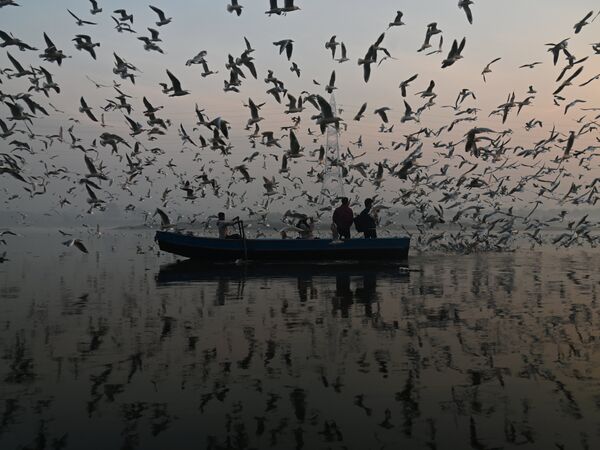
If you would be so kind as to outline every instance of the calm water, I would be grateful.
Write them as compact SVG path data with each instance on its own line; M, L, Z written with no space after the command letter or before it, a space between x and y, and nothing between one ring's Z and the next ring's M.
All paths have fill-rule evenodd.
M598 300L600 251L522 251L500 254L412 256L407 274L396 267L319 267L277 266L198 271L156 251L148 232L106 232L100 237L80 233L90 251L88 255L60 244L66 239L55 232L38 232L8 239L6 261L0 267L0 449L74 449L240 449L244 448L311 449L485 448L598 449L600 444L600 311Z

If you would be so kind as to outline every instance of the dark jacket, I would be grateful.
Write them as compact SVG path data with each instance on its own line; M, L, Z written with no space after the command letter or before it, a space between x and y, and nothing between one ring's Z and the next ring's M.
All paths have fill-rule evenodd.
M348 205L342 205L335 209L333 216L333 221L339 229L348 229L352 226L354 217L353 211Z
M370 213L370 208L364 208L355 220L357 231L363 232L376 229L376 221Z

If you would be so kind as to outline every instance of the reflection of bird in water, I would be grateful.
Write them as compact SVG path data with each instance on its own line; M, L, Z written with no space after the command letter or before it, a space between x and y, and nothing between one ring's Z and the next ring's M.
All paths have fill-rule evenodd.
M70 247L74 246L82 252L84 253L88 253L88 250L80 239L73 239L63 242L63 245Z

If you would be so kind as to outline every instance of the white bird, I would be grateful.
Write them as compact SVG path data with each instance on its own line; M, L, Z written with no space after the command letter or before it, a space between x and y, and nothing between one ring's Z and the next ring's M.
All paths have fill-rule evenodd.
M149 8L153 10L158 16L160 21L156 22L157 27L158 26L163 26L169 24L172 20L172 18L166 18L165 13L160 9L154 6L150 5L149 4Z
M475 3L471 0L459 0L458 5L459 8L464 10L468 21L471 25L473 23L473 19L472 12L469 6Z
M339 44L336 40L336 35L333 35L328 42L325 43L325 47L326 49L330 49L332 54L332 59L335 59L335 55L337 47Z
M404 21L403 23L402 20L403 14L401 11L397 11L397 14L393 22L390 22L388 26L388 29L392 27L405 25Z
M383 108L379 108L374 111L374 114L378 114L383 121L384 123L388 123L388 118L386 112L390 110L390 108L388 107L381 107Z
M466 42L466 38L463 38L459 46L457 40L454 40L450 51L446 59L442 63L442 68L448 67L454 64L458 60L464 58L461 54L465 46Z
M102 8L99 8L96 0L89 0L92 5L92 9L90 11L91 14L94 15L99 13L102 12Z
M345 44L342 41L341 46L341 57L338 59L336 59L337 62L342 63L350 60L349 59L347 56L347 52Z
M90 107L88 106L83 97L81 97L80 100L80 105L79 112L84 113L94 122L98 122L97 118L94 116L92 112Z
M172 85L166 92L170 92L169 96L171 97L188 95L190 91L184 90L182 89L180 81L167 69L166 71Z
M227 10L230 14L231 13L235 12L239 17L241 15L243 6L239 5L238 0L231 0L231 4L227 4Z
M336 70L332 71L328 85L325 88L326 92L330 94L334 91L332 90L338 89L335 86L336 76L335 71Z
M82 252L87 254L88 253L89 253L87 249L81 240L77 239L73 239L63 242L63 245L70 247L74 246Z
M492 71L490 67L491 67L491 65L503 58L500 57L493 60L485 66L485 67L482 72L482 77L483 75L484 82L486 82L486 74L491 73Z

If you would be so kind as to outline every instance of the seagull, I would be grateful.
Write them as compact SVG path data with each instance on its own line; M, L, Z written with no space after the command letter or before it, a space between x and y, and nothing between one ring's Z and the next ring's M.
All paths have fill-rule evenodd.
M96 54L94 50L95 47L100 47L100 43L93 43L90 36L78 34L73 40L75 44L76 49L88 51L94 60L96 59Z
M89 0L92 5L92 9L90 11L91 14L94 15L99 13L102 12L102 8L98 8L98 4L96 0Z
M536 61L536 62L525 64L521 66L518 67L520 68L527 68L532 69L537 65L543 64L542 62Z
M468 21L471 25L473 23L473 19L472 14L470 7L474 2L471 0L459 0L458 5L459 8L464 10Z
M21 6L18 4L13 0L0 0L0 8L4 7L5 6Z
M384 123L388 123L388 118L386 112L387 111L391 110L390 109L389 107L381 107L383 108L376 109L374 112L374 114L378 114L383 121Z
M596 80L600 79L600 74L598 74L587 81L580 85L578 86L583 87L587 85Z
M292 55L293 49L293 43L294 41L290 39L286 39L275 42L274 41L272 45L279 46L279 54L282 54L285 49L288 61L290 60Z
M32 71L28 71L24 69L20 63L7 51L7 56L16 70L16 72L11 74L11 77L14 77L19 78L28 75L34 75Z
M416 80L418 76L418 74L415 74L415 75L406 80L402 81L399 86L400 90L401 88L402 97L406 97L407 93L406 89L412 81Z
M62 50L57 49L55 45L44 31L43 35L47 47L44 51L44 53L39 55L43 60L50 62L56 62L59 66L62 64L62 60L69 57L64 54Z
M172 85L171 88L169 88L168 92L172 92L168 95L171 97L188 95L190 91L184 90L182 90L181 85L178 79L167 69L166 71Z
M336 35L333 35L328 42L325 43L325 47L326 49L330 49L332 54L332 59L335 59L335 55L337 47L339 44L336 40Z
M118 19L123 22L125 21L129 21L132 25L133 21L133 14L127 14L126 10L124 9L120 9L113 11L115 14L119 14L121 17Z
M572 85L571 81L573 81L576 77L580 75L580 74L584 68L585 67L579 67L575 73L574 73L557 88L553 93L554 96L558 95L565 87L570 86Z
M358 112L355 116L353 120L357 121L361 121L359 120L364 117L364 113L367 107L367 102L365 102L361 107Z
M482 72L482 77L483 75L484 82L486 82L486 78L485 75L492 72L490 66L503 58L499 57L491 61L491 62L486 65Z
M67 10L72 17L75 18L76 22L78 26L89 25L97 25L97 23L92 22L83 20L81 19L68 9Z
M87 249L81 240L77 239L73 239L63 242L63 245L70 247L74 246L82 252L87 254L88 253L89 253Z
M393 22L390 22L388 26L388 30L393 27L405 25L404 21L403 23L402 20L403 14L401 11L397 11L397 14Z
M595 20L600 12L589 22L586 21L594 14L594 11L590 11L585 17L574 25L575 34L576 34L580 33L583 27L595 21Z
M330 94L334 91L333 90L337 89L335 86L336 77L335 70L331 73L329 84L325 87L326 92Z
M17 46L20 51L31 50L37 50L37 48L32 47L20 40L9 34L5 32L0 30L0 37L4 42L0 46L1 47L13 46Z
M370 65L376 62L377 52L375 45L371 45L367 53L364 58L358 60L358 64L363 66L363 73L364 81L367 82L370 80L371 69Z
M463 38L459 46L457 40L454 40L450 51L446 59L442 63L442 69L450 66L463 57L461 54L465 46L466 38Z
M432 97L436 97L437 95L432 91L435 87L435 81L431 80L427 90L416 93L422 97L420 98Z
M437 28L437 22L433 22L429 24L428 23L427 27L425 39L420 49L417 50L417 52L421 52L426 49L431 47L430 41L433 36L442 32L443 31Z
M159 38L159 31L156 30L148 27L147 29L151 34L151 41L154 42L162 42L162 39Z
M296 11L301 9L299 7L294 5L294 0L284 0L284 6L281 8L280 8L283 13L291 12Z
M172 18L167 18L162 10L154 6L150 5L149 4L149 8L153 10L158 16L160 21L156 22L157 27L158 26L163 26L169 24L172 20Z
M93 114L90 107L88 106L83 97L80 98L80 103L81 105L79 109L79 112L84 113L94 122L99 122Z
M259 116L259 107L253 102L251 98L249 98L248 101L248 106L250 109L251 114L251 118L248 120L247 125L249 127L257 123L262 120L264 118Z
M290 71L296 73L297 77L300 77L301 73L300 69L297 64L298 63L292 62L292 66L290 67Z
M273 14L280 15L283 13L282 8L278 8L278 0L270 0L270 9L264 13L269 15L269 17Z
M401 123L405 123L407 121L413 120L417 121L417 119L414 115L411 106L405 101L404 100L405 110L404 114L401 119Z
M336 61L339 63L343 63L344 62L349 61L349 59L347 56L347 52L345 44L342 41L341 46L341 56L340 58L335 60Z
M238 4L238 0L231 0L231 4L227 4L227 10L230 14L231 13L235 12L239 17L241 15L243 6L242 6Z
M320 114L312 117L312 118L316 120L316 124L320 126L321 133L324 133L328 125L333 124L337 128L339 128L339 123L341 120L341 118L335 116L332 108L330 104L321 96L317 95L316 99L318 104L320 108Z

